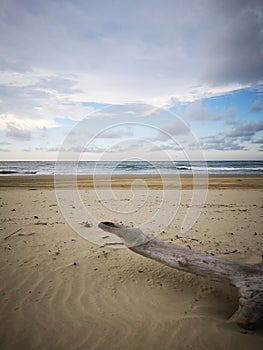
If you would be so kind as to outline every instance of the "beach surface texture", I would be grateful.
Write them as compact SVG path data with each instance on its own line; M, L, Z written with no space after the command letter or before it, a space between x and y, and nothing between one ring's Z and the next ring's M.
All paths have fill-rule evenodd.
M237 299L236 291L233 287L175 270L133 253L115 242L91 223L81 219L74 224L83 232L87 231L87 236L78 234L61 212L61 207L57 200L53 176L0 176L0 208L1 218L0 241L0 285L1 299L0 312L1 316L0 339L1 349L55 349L141 349L145 350L174 349L221 349L263 349L263 329L252 331L243 330L228 320L236 309ZM167 185L180 199L176 213L167 227L158 234L161 239L201 252L242 262L262 264L263 258L263 175L214 175L209 177L207 196L196 221L187 232L182 233L181 228L185 214L190 205L193 186L192 176L183 175L176 182L170 174ZM98 196L98 189L103 190L104 186L103 177L97 181L97 190L93 185L92 177L83 175L78 178L78 191L83 204L98 221L111 221L137 227L147 221L162 201L162 181L157 175L139 175L148 186L147 199L132 212L116 211L114 199L109 203ZM124 204L132 200L131 184L137 176L115 175L110 179L116 202ZM68 188L73 180L69 175L59 179L60 188ZM78 208L68 199L68 212L73 214ZM88 239L94 234L100 234L99 245ZM140 191L141 182L134 185Z

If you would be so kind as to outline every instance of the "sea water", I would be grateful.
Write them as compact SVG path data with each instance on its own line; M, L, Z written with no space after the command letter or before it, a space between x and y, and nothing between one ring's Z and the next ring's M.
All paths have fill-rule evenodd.
M47 161L0 161L0 175L53 175L56 171L60 174L78 174L82 175L103 174L200 174L204 173L215 174L263 174L263 161L209 161L205 162L171 161L83 161L75 162L67 161L63 162Z

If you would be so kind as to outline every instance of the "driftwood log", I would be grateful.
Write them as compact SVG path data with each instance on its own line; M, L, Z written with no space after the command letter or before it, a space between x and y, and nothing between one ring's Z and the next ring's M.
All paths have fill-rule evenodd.
M237 288L239 300L239 305L238 309L230 319L235 322L241 327L247 329L254 329L262 325L263 321L263 266L256 264L249 264L241 263L193 251L187 248L172 244L161 240L152 235L146 234L139 229L109 222L100 222L99 227L103 230L112 233L120 237L125 245L134 252L162 263L170 267L186 272L202 276L214 281L227 283Z

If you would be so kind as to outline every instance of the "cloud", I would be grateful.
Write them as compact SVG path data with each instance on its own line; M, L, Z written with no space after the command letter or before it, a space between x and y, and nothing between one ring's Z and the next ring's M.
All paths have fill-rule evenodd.
M229 115L229 113L226 117L226 120L225 121L227 125L230 125L235 126L239 124L238 120L237 119L234 115Z
M258 132L263 130L263 121L261 121L257 123L248 123L239 125L233 129L234 130L230 132L226 135L229 137L235 138L240 137L250 137L250 138Z
M263 138L255 140L252 140L252 143L257 144L263 144Z
M108 126L115 115L104 111L93 113L103 106L129 102L143 102L159 106L170 106L183 103L186 110L184 117L194 128L201 124L206 126L199 133L208 133L219 126L220 114L213 113L201 99L219 95L240 89L250 89L254 94L254 102L242 115L250 110L251 123L242 126L239 121L242 104L236 103L237 110L224 110L226 121L231 127L226 135L225 147L234 146L234 137L240 142L254 137L258 130L251 126L253 119L258 117L261 106L257 101L261 101L263 76L263 40L263 5L261 0L223 0L219 1L203 0L124 1L119 0L81 1L64 0L62 6L60 0L32 1L1 1L0 39L1 43L0 68L1 81L0 88L0 130L16 140L30 140L37 130L38 140L43 143L49 129L63 126L63 129L52 130L49 142L61 132L69 129L86 116L94 121L90 128L83 132L91 133L87 137ZM157 132L155 140L164 141L167 137L164 132L182 139L191 136L188 126L176 121L170 122L151 107L143 108L125 112L118 115L118 122L125 120L133 121L137 117L141 117L142 122L150 121L156 127L163 127L164 133ZM128 131L119 134L109 130L103 142L109 143L120 135L131 136ZM137 128L133 134L145 134ZM48 146L54 149L58 139ZM233 107L226 98L226 107ZM218 110L222 107L223 98L219 103ZM91 151L99 152L99 145ZM220 127L225 128L226 124L220 123ZM77 142L68 146L73 147Z
M262 109L262 105L261 101L257 100L255 101L254 101L250 108L250 112L254 113L257 112L261 111Z
M65 152L68 150L62 149L62 148L58 146L59 147L50 147L45 150L48 152L57 152L61 151Z
M31 135L32 131L45 128L54 128L59 126L56 122L43 119L38 120L26 118L22 118L18 116L10 114L2 114L0 117L0 130L4 131L6 136L17 140L24 141L31 141Z
M200 143L203 150L247 150L249 146L248 142L254 144L260 144L263 142L263 138L259 139L253 140L253 137L259 132L263 131L263 120L255 123L248 123L238 124L234 127L232 131L227 133L222 133L218 135L202 137L200 140Z
M104 132L101 133L96 137L99 138L114 139L121 138L129 136L133 136L133 133L131 127L123 128L117 126L112 130L107 130Z
M227 109L227 116L230 118L234 118L236 116L237 112L236 108L232 107L231 107Z
M6 137L11 138L17 141L30 141L32 138L32 132L39 130L45 130L45 128L53 128L58 127L58 124L53 121L42 119L38 120L26 118L21 118L23 117L10 114L4 114L0 116L0 130L4 131ZM6 142L2 144L11 144Z
M54 93L63 94L72 94L80 92L80 91L76 86L76 80L67 76L63 76L54 75L52 76L43 77L37 85L38 89L41 91L45 91L50 94Z
M11 125L8 125L6 131L6 136L17 140L26 141L30 141L31 139L31 132L28 130L24 130Z
M143 148L145 145L145 143L143 141L139 140L127 140L127 142L124 142L124 141L113 146L109 147L107 151L109 152L113 152L118 153L118 152L122 153L126 153L135 151L138 155L138 149L140 149L143 153Z
M182 147L174 143L174 144L167 143L164 143L162 144L155 145L148 151L152 152L167 151L182 151Z
M8 149L4 148L0 148L0 152L12 152Z
M95 153L100 153L105 152L106 148L105 150L105 147L94 145L90 145L89 147L85 148L84 152Z
M85 152L92 153L101 153L105 151L105 147L95 145L91 145L88 147L84 148L79 146L75 146L67 148L63 147L51 147L47 149L47 152L52 152L71 153L87 153Z
M223 15L220 21L215 22L210 33L207 37L207 43L203 47L206 56L211 55L211 60L207 62L207 66L204 72L204 77L208 82L216 84L226 84L229 82L235 82L243 84L262 81L263 73L263 67L262 62L263 58L262 51L263 44L262 37L262 33L263 23L262 19L263 11L263 4L259 1L240 2L236 1L213 2L213 6L218 16Z
M183 116L185 118L183 119L201 120L205 120L209 121L209 120L213 121L222 119L222 116L213 114L208 108L208 107L203 106L202 102L199 100L189 104L189 105L186 109L186 110Z
M34 71L23 73L1 72L0 96L1 104L1 110L2 114L11 114L16 116L21 119L28 119L41 120L45 119L51 123L60 118L78 121L91 114L96 108L92 106L86 105L81 101L78 101L78 96L79 91L76 87L76 81L71 77L61 75L44 73L38 73Z
M230 139L224 136L216 136L210 137L202 137L200 141L201 148L204 150L210 150L225 151L229 151L246 150L246 147L240 144L238 141Z
M156 140L166 140L171 136L185 135L189 133L190 129L189 127L183 120L179 119L175 119L174 121L168 124L163 125L160 129L156 136Z
M199 2L192 0L185 2L170 0L159 2L142 1L136 0L132 2L122 1L111 2L104 0L98 2L82 1L74 2L65 0L62 7L59 1L31 2L22 3L18 0L2 2L1 7L0 38L1 42L2 70L10 75L10 82L13 87L15 82L21 87L38 85L40 93L57 98L64 98L68 96L71 101L101 101L111 103L133 101L164 101L173 96L182 99L188 94L187 98L198 99L205 92L212 94L220 88L231 90L234 85L248 86L263 81L262 52L262 19L263 7L262 2L253 0L240 2L224 0L220 1L203 0ZM19 13L19 21L15 18L14 13ZM44 78L48 75L57 77L53 79Z

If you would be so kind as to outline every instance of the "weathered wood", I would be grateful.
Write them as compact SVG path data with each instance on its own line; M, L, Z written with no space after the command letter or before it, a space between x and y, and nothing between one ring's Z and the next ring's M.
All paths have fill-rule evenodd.
M235 322L244 329L253 329L263 324L263 266L256 264L247 264L233 261L190 250L187 248L165 242L154 236L145 233L138 229L108 222L100 222L99 227L103 230L115 234L122 239L123 243L131 250L141 255L155 260L175 269L205 277L211 280L230 284L238 289L239 305L238 309L231 318Z

